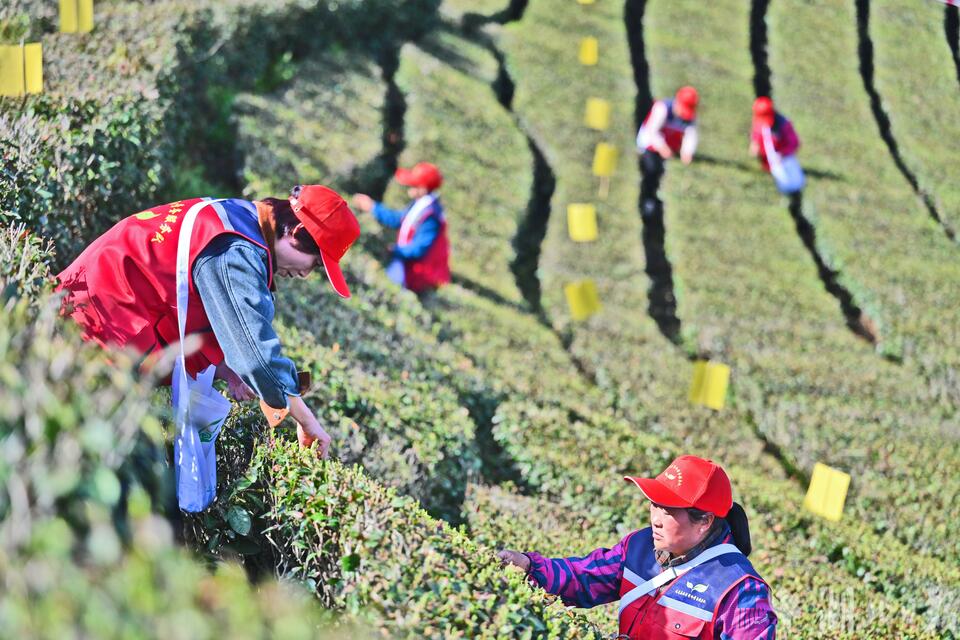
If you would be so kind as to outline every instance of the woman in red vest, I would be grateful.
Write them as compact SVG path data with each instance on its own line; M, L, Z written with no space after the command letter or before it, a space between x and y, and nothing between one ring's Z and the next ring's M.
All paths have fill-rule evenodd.
M589 607L619 601L619 637L634 640L664 640L678 638L697 638L703 640L774 640L778 620L771 606L768 587L747 559L751 546L747 520L742 508L733 502L730 481L721 467L709 460L690 455L678 457L657 478L624 478L635 484L650 503L650 527L630 533L610 549L600 548L583 557L550 559L537 554L505 550L499 553L501 560L525 570L530 580L550 593L560 595L566 605Z
M800 144L799 138L790 120L775 110L773 102L769 97L761 96L756 99L753 105L753 119L750 137L749 153L758 158L764 170L773 175L775 183L779 191L787 195L800 192L805 184L805 175L796 157Z
M295 365L282 355L279 339L273 328L275 276L304 278L322 263L332 286L342 298L350 295L338 262L360 234L359 224L343 199L333 191L318 184L295 188L290 199L266 198L260 201L191 199L154 207L122 220L87 247L58 277L58 290L65 291L64 310L83 328L83 337L106 347L131 348L144 355L144 366L149 368L166 346L179 344L177 315L176 262L180 228L192 207L197 210L189 247L189 293L186 322L187 372L193 376L213 365L236 400L248 400L258 395L276 422L288 413L297 421L299 443L308 447L315 439L325 456L331 439L301 397Z
M414 201L403 211L394 211L364 194L356 194L353 198L354 206L366 212L371 212L382 225L399 229L397 241L393 251L393 261L387 271L389 278L422 297L450 281L449 255L450 251L445 218L437 191L442 184L443 178L438 168L433 164L422 162L409 169L398 169L394 177L400 184L408 187L408 195Z

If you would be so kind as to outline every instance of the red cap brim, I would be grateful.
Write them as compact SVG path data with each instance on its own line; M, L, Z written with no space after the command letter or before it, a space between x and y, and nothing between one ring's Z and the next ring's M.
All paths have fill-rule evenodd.
M398 183L404 186L408 186L415 187L420 185L413 183L415 182L412 170L400 168L395 171L395 178Z
M351 294L348 288L342 271L338 262L330 257L321 250L321 256L325 271L331 285L338 295L344 298L350 298Z
M761 127L765 127L770 128L774 125L775 118L772 114L770 115L766 115L754 116L754 122Z
M624 479L635 484L641 491L648 500L659 505L668 507L689 508L693 507L693 504L685 500L659 482L655 479L625 476Z

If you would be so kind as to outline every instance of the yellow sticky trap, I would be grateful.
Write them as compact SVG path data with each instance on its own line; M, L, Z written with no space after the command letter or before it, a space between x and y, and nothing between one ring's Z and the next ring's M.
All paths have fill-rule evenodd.
M594 175L600 177L608 177L612 176L616 168L618 152L616 147L607 143L598 143L595 150L592 170Z
M586 66L592 66L597 64L599 58L598 43L597 39L594 37L585 37L580 41L579 56L580 63Z
M595 0L577 0L579 4L584 5L588 5L593 4Z
M60 18L60 31L63 33L86 33L92 31L94 24L93 0L59 0Z
M567 206L568 232L571 239L576 242L588 242L596 240L598 236L598 230L595 206L591 204L573 203Z
M609 127L610 117L610 103L605 99L591 97L587 99L585 117L585 125L591 128L602 131Z
M93 0L77 0L78 8L78 30L82 33L87 33L92 31L94 26L94 15Z
M809 487L803 503L805 509L828 520L836 522L841 519L846 497L851 479L849 474L838 470L818 462L814 467Z
M59 0L60 33L76 33L79 27L78 20L78 5L77 0Z
M697 361L694 366L694 372L689 394L689 399L691 403L703 405L718 411L724 409L731 368L724 364L707 361Z
M0 96L14 97L23 95L25 91L24 64L24 48L18 45L0 45Z
M29 94L37 94L43 92L43 78L42 47L42 43L33 43L24 45L25 92Z
M602 309L594 280L586 279L567 284L564 288L565 294L572 317L576 321L583 321Z

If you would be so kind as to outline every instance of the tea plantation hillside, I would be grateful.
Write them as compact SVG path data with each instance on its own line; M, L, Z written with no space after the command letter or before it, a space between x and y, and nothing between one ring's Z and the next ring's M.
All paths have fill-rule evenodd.
M657 474L675 456L690 452L722 463L751 522L753 564L770 585L781 638L953 638L960 635L960 542L951 517L960 507L958 407L958 200L951 167L958 89L949 13L935 1L815 0L806 3L669 0L173 0L97 2L91 34L59 34L56 6L36 0L14 0L0 8L0 43L44 42L44 93L0 99L0 476L0 637L210 638L214 637L609 638L617 635L617 608L568 609L495 557L501 547L567 557L610 546L650 521L647 501L621 476ZM342 262L353 298L336 298L322 273L278 282L275 325L287 355L315 381L305 399L333 437L331 461L299 447L290 420L271 430L254 402L235 403L219 440L218 498L200 515L180 512L173 494L171 392L138 372L135 354L101 352L58 316L53 276L114 221L157 203L195 197L283 197L297 184L325 184L343 194L366 193L398 209L408 200L393 171L424 160L440 165L452 250L452 281L427 300L397 288L384 273L394 234L357 210L363 234ZM692 165L667 161L662 222L641 217L635 131L653 102L688 83L700 90L700 149ZM746 153L753 98L768 93L797 126L808 183L801 196L785 198ZM832 523L802 508L815 463L846 471L852 478L841 521ZM725 408L714 411L687 401L696 359L727 363L733 371ZM585 320L573 320L563 287L586 277L594 281L603 307ZM570 241L567 206L595 203L600 236L591 243ZM616 146L619 158L607 185L590 170L598 142ZM610 102L610 126L600 132L584 125L584 106L590 96ZM598 64L580 65L577 49L585 36L599 41Z

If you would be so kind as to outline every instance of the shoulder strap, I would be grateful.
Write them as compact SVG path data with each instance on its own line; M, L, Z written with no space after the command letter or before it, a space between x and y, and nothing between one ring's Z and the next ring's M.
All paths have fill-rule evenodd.
M733 544L721 544L705 550L689 562L669 568L653 578L645 581L641 577L624 567L624 577L633 583L638 585L622 596L620 601L619 612L622 613L625 608L641 597L650 595L665 584L681 576L697 566L721 556L734 553L743 555L741 551Z
M184 406L187 399L186 386L186 376L184 344L189 295L189 251L192 232L196 218L200 211L207 206L224 201L222 199L206 200L194 204L185 213L178 236L176 267L176 284L178 327L180 343L180 353L177 361L179 365L181 378L180 382L182 391L179 395L179 404ZM178 405L178 412L182 409Z
M406 234L410 234L412 229L421 222L423 216L432 206L436 200L436 194L430 193L420 198L415 202L405 216L401 224L401 228L399 234L402 238Z

